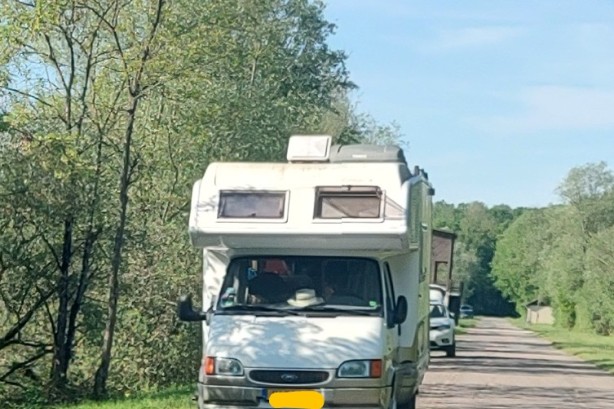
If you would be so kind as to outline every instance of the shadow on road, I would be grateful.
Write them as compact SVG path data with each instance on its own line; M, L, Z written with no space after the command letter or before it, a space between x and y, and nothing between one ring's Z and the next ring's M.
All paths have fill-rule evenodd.
M517 329L503 319L482 319L475 328L470 328L467 333L457 337L457 356L449 359L441 352L432 352L430 365L418 399L418 409L467 409L482 408L497 409L520 408L543 409L574 409L578 408L603 409L614 409L614 376L586 362L555 349L551 343L538 337L530 331Z
M522 387L507 385L495 385L473 384L447 385L431 385L420 394L420 399L433 399L437 401L445 401L445 408L456 409L474 409L478 408L501 409L516 408L549 409L576 408L577 389L572 387ZM614 395L610 392L599 390L593 390L583 394L582 399L592 404L588 407L608 408L614 406ZM419 405L418 409L431 409L435 406Z

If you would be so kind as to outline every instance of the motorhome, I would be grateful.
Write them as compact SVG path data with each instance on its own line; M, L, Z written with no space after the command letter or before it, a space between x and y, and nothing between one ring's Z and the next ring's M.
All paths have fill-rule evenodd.
M430 288L430 299L432 303L444 304L454 318L456 326L458 324L461 301L463 294L463 282L453 277L454 246L457 235L453 232L447 229L434 229L432 231L432 250Z
M202 307L194 307L189 293L180 298L178 309L180 320L202 322L203 357L198 380L198 403L200 408L271 408L273 396L291 392L312 391L322 397L322 407L414 408L419 388L429 364L429 287L431 247L432 187L426 172L417 166L410 170L402 149L396 146L358 145L331 145L332 138L326 135L294 136L289 139L286 162L218 162L209 164L203 176L193 186L189 226L189 235L192 245L203 250Z

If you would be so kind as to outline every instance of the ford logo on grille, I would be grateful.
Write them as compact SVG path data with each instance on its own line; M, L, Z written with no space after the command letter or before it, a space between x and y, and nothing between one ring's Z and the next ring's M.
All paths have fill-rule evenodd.
M283 374L282 373L281 378L284 382L288 382L288 383L297 381L299 377L297 375L293 374Z

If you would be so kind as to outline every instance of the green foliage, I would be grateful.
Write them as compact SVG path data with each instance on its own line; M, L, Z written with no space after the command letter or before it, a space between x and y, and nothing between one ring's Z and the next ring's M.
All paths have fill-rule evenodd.
M470 318L472 319L465 318L461 318L463 319L459 319L459 324L455 328L455 333L459 335L461 335L467 333L467 328L472 328L476 326L479 320L479 318Z
M495 284L505 297L515 302L518 313L523 314L525 304L536 299L543 301L543 296L540 292L542 273L544 269L542 256L544 246L551 241L551 236L543 208L525 212L512 223L497 240L496 252L492 265L492 274L495 279Z
M583 298L586 302L587 312L594 329L599 334L606 335L610 335L614 333L614 271L614 228L610 227L593 236L589 243L589 248L587 253L586 268L584 275Z
M476 313L491 315L509 315L514 313L513 305L506 301L500 292L495 286L491 274L491 262L494 256L498 235L514 216L521 213L504 206L496 206L490 209L481 202L463 203L456 206L443 202L437 202L434 206L434 227L439 228L447 228L457 233L458 237L455 245L453 275L455 281L464 283L463 299L474 306Z
M565 204L526 213L509 226L498 243L493 268L496 284L511 301L521 304L536 298L553 306L556 325L568 329L589 329L601 335L610 335L614 329L614 281L612 273L614 238L614 176L604 161L572 168L558 189Z
M0 400L27 401L79 400L88 395L101 360L102 335L111 319L109 311L110 279L117 268L119 302L108 389L125 394L195 381L200 360L200 327L177 322L174 307L178 295L200 287L201 255L190 246L186 233L191 187L210 162L217 160L283 160L288 137L294 132L329 133L339 141L383 143L400 142L400 132L396 125L380 125L367 114L358 114L348 100L354 86L345 68L345 52L331 49L327 42L336 27L324 19L323 1L291 0L196 2L181 0L158 2L93 1L83 0L20 2L0 1L0 97L7 112L0 115L0 384Z

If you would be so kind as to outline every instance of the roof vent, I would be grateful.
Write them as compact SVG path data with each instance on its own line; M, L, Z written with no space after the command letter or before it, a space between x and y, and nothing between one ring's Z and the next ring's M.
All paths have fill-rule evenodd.
M332 137L328 135L294 135L289 138L289 142L287 152L287 160L290 162L325 162L329 160L330 153L331 149Z

